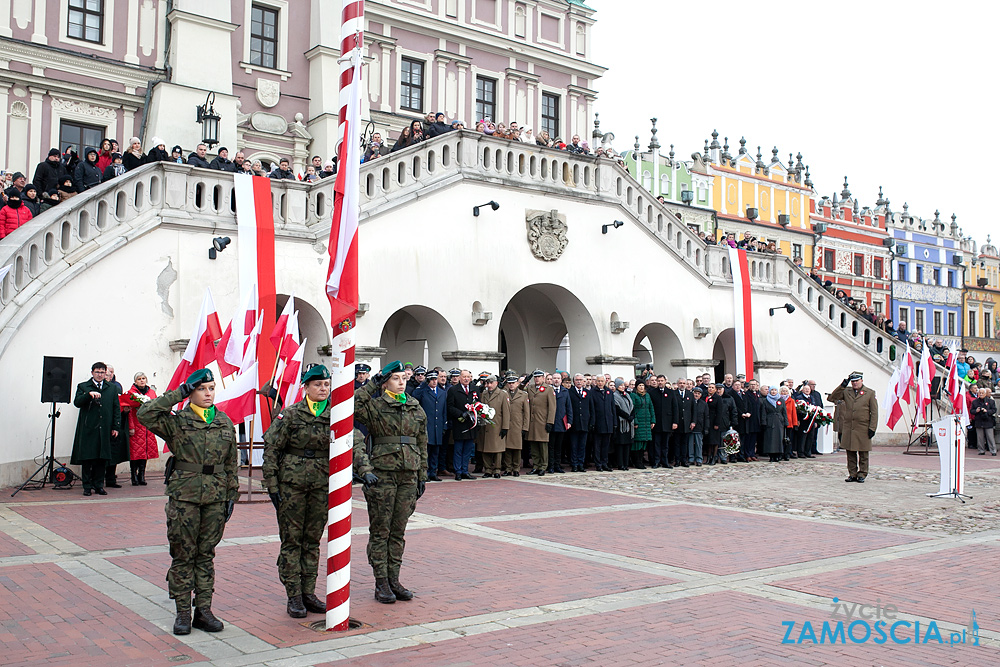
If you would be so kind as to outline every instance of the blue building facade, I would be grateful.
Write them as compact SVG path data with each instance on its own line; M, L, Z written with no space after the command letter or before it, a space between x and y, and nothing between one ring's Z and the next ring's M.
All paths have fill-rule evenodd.
M961 348L963 326L963 290L965 275L961 233L953 215L950 226L941 221L937 210L932 221L910 215L905 204L902 213L893 213L888 231L894 242L892 261L892 319L895 324L905 322L909 331L918 332L932 339L941 339L952 351Z

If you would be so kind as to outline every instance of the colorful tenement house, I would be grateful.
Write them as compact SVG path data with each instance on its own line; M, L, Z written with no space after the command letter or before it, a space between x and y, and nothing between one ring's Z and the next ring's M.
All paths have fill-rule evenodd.
M892 311L894 323L906 322L909 331L918 331L934 339L941 338L946 346L953 350L960 346L962 333L962 312L964 275L961 231L953 217L949 228L942 222L937 211L933 220L918 218L908 213L908 205L904 204L902 213L891 213L889 231L894 241L892 276Z
M706 173L696 173L691 170L692 161L677 160L672 143L667 155L661 154L659 141L656 136L656 118L652 118L651 137L647 150L642 152L637 135L633 149L620 153L627 169L643 187L655 196L664 198L664 205L695 232L700 231L712 236L715 229L715 213L711 207L711 179ZM595 120L595 138L603 135L596 128L600 121Z
M793 159L790 153L787 165L779 161L777 147L771 151L772 157L768 163L763 162L759 145L755 161L746 148L746 140L741 138L738 153L734 156L729 153L728 137L721 146L718 141L718 132L713 131L711 144L706 140L704 154L693 154L692 173L711 176L712 206L717 213L717 232L720 239L730 232L741 238L748 232L758 239L775 242L775 247L780 253L790 257L802 257L804 266L809 268L813 261L813 233L811 228L809 200L813 193L807 167L803 165L801 153Z
M813 267L824 281L831 280L834 290L839 290L878 315L887 314L890 295L890 255L888 246L887 218L889 201L883 198L881 188L875 209L861 208L851 194L845 177L844 190L839 194L810 201L811 218L816 236L815 260Z
M1000 353L1000 339L997 334L1000 329L1000 261L997 248L991 244L990 235L976 253L976 243L970 239L965 239L963 244L966 260L965 269L967 270L964 294L964 320L963 345L970 353L983 352L995 354ZM987 359L975 355L981 363Z

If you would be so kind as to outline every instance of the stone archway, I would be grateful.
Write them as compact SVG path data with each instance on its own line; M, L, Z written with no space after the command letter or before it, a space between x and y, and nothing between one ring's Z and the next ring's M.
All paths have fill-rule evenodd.
M316 308L302 298L295 296L295 307L298 312L298 317L300 341L308 337L307 345L304 355L303 363L307 365L311 363L323 363L329 365L331 357L320 353L320 349L331 344L331 331L328 323ZM276 294L276 314L280 314L290 296L282 294ZM262 336L270 336L270 324L263 327Z
M670 327L664 324L655 322L647 324L638 330L634 338L632 356L636 357L639 364L652 364L657 374L663 374L670 378L675 370L670 364L670 359L684 359L683 348L678 336ZM684 374L681 369L679 373Z
M550 284L537 284L522 288L510 299L500 319L498 350L505 355L501 363L501 370L512 368L519 373L529 372L537 368L549 371L555 370L578 371L584 369L587 357L595 357L601 354L598 330L589 311L575 295L565 288Z
M451 326L443 316L433 309L419 305L410 305L396 311L388 318L383 326L379 346L387 350L382 362L398 360L432 368L436 366L447 367L441 352L457 349L457 339Z
M736 376L736 352L735 329L729 328L722 331L717 337L713 350L713 359L719 361L714 370L716 382L722 382L725 374L730 373ZM754 362L758 361L758 356L755 348L753 348L753 358ZM756 373L751 370L747 373L748 378L755 377Z

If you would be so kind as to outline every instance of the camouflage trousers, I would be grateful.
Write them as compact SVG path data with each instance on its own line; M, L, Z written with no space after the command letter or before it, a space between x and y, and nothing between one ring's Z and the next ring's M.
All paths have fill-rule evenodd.
M280 500L278 514L278 523L281 545L277 563L279 578L289 597L315 592L320 552L320 543L328 515L328 486L308 488L279 483Z
M369 520L369 537L367 553L375 578L398 578L405 544L404 534L407 523L415 508L416 500L418 471L398 471L374 470L379 479L378 483L364 492L368 506Z
M225 503L198 504L169 498L165 509L167 521L167 535L172 562L166 577L170 597L176 601L178 611L187 610L191 608L191 593L194 592L196 607L211 607L214 586L214 564L215 548L222 538L225 524Z

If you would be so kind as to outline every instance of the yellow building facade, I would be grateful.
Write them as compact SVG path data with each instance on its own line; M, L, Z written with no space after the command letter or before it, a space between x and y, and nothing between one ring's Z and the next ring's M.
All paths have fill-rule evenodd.
M992 245L988 236L987 241L979 250L978 255L974 250L974 245L970 248L966 248L966 277L963 298L964 307L963 320L963 346L971 353L1000 353L1000 257L996 247ZM977 361L984 362L986 357L977 357Z

